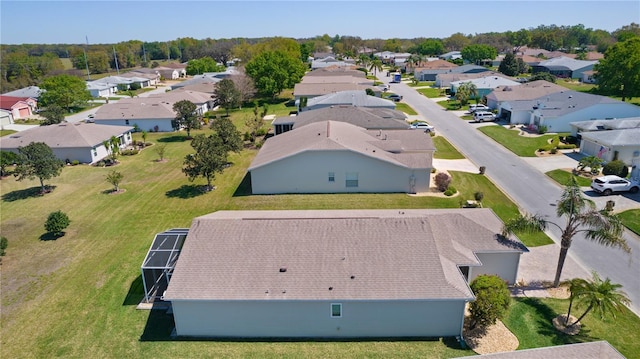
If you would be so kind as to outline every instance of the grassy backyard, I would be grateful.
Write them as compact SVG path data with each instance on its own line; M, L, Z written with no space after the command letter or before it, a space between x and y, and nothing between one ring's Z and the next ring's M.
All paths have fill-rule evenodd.
M626 227L630 230L639 235L640 235L640 209L632 209L620 213L619 215L623 222Z
M640 343L637 339L637 331L640 326L640 319L624 306L621 313L617 313L617 320L610 317L601 319L597 313L589 313L581 322L583 326L581 332L574 336L564 334L556 330L551 322L554 317L567 312L569 301L565 300L546 298L514 298L508 313L503 322L517 337L520 343L518 349L525 349L573 343L588 342L600 340L606 340L628 358L638 358L640 351ZM572 314L579 315L584 311L584 307L573 308Z
M557 140L560 135L567 135L565 134L548 134L532 137L519 136L519 129L510 130L500 126L484 126L477 129L490 137L495 141L511 151L518 156L525 157L535 157L535 152L539 149L552 147L549 143L550 140Z
M407 104L403 102L400 102L396 103L396 110L406 113L408 115L417 115L417 112L411 107Z
M557 169L544 173L548 176L554 180L558 183L562 185L567 185L571 177L574 176L571 172L563 169ZM589 187L591 183L591 179L586 178L581 176L576 176L577 181L579 186L584 187Z
M455 208L462 199L471 199L476 191L484 192L483 206L492 208L504 220L517 214L517 207L484 176L452 171L453 184L461 194L450 198L408 196L404 194L357 194L248 196L246 170L258 150L248 149L229 157L233 165L215 177L216 190L204 194L199 189L205 182L201 179L191 184L181 171L182 159L192 149L182 133L149 133L146 141L156 143L134 156L122 156L116 168L98 168L85 165L65 167L60 176L46 182L55 188L52 193L39 196L37 180L20 182L10 177L0 180L0 198L2 202L1 234L9 239L7 253L2 262L2 315L1 342L3 357L141 357L145 356L176 357L391 357L452 357L471 354L458 348L452 341L398 341L321 343L315 342L275 343L167 341L171 323L156 312L138 311L134 307L141 298L140 265L155 233L174 227L189 227L193 218L216 210L235 209L432 208ZM65 236L53 241L45 241L43 224L48 214L57 210L65 211L72 220ZM107 194L112 186L105 181L106 174L114 169L125 175L120 187L126 191L120 194ZM253 108L231 111L232 121L243 131L246 117L253 115ZM269 104L269 114L287 115L291 107L276 102ZM526 244L531 246L551 242L546 236L520 236ZM167 162L157 162L156 144L165 144ZM444 148L440 140L436 140L438 148ZM445 147L444 152L454 153Z
M443 89L438 88L420 88L416 90L416 91L420 93L429 98L435 98L442 97L446 96Z

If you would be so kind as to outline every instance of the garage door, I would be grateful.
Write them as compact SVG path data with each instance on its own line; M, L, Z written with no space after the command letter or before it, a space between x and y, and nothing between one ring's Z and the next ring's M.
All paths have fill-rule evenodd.
M31 115L28 106L27 108L23 108L19 109L19 112L20 118L27 118Z
M586 155L589 155L596 156L599 150L600 146L599 144L583 139L582 142L582 153Z

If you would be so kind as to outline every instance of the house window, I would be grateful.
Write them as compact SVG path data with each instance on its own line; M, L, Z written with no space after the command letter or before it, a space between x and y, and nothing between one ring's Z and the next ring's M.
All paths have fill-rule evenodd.
M125 120L125 124L128 125L130 124L130 122L127 118L127 120Z
M341 318L342 316L342 304L338 303L332 303L331 306L331 317L334 318Z
M96 157L97 155L97 149L95 148L93 148L93 156Z
M328 175L328 181L331 182L335 182L335 173L333 172L329 172Z
M346 175L346 187L358 187L358 173L351 172L347 172Z

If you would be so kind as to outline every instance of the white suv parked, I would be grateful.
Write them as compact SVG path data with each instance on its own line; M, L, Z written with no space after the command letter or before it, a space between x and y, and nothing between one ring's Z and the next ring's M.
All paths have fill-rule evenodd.
M496 117L493 113L486 111L476 111L473 113L473 117L476 122L493 121L495 121Z
M473 113L477 111L485 111L485 112L490 110L489 107L483 104L473 104L469 106L469 110L468 111L469 113Z
M615 175L606 175L594 179L591 184L591 188L595 191L602 194L606 195L610 195L616 192L625 192L636 193L640 190L640 186L637 182L633 182Z

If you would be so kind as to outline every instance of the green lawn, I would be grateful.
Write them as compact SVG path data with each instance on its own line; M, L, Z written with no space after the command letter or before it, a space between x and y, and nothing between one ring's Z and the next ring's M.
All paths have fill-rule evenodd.
M400 102L396 103L396 110L406 113L408 115L417 115L417 112L411 107L407 104L403 102Z
M434 158L443 159L464 159L465 157L448 141L444 137L440 136L431 137L436 148L436 150L434 154Z
M423 88L415 90L418 92L429 98L436 98L446 96L444 92L444 90L437 88Z
M0 130L0 137L12 134L13 133L17 132L18 131L10 130Z
M557 143L559 135L567 135L565 134L553 134L543 135L536 137L525 137L519 135L519 130L513 130L507 129L501 126L484 126L477 129L517 155L523 157L535 157L535 152L541 148L550 148L551 146L548 141L553 138Z
M438 101L437 104L446 109L450 111L455 110L462 110L465 108L459 104L459 101L455 100L441 100L443 101Z
M563 169L556 169L545 173L547 175L558 183L562 185L567 185L571 177L574 176L571 172ZM579 176L575 176L578 182L578 185L582 187L589 187L591 183L591 180L587 178Z
M601 318L595 313L588 314L582 321L583 326L581 331L578 335L572 336L564 334L556 330L551 322L554 317L567 311L569 301L549 298L514 298L508 313L502 322L516 335L520 343L518 350L566 344L606 340L628 358L638 358L640 351L640 342L637 338L638 328L640 328L640 319L627 308L623 308L622 313L617 313L617 320L610 317ZM583 307L573 308L572 315L580 314L584 311Z
M640 235L640 209L632 209L619 213L619 214L625 226L630 230L639 235Z
M580 82L576 80L574 81L569 81L562 79L557 79L556 82L557 85L576 91L580 92L591 93L596 86L595 84L589 84Z
M189 182L181 171L183 157L192 150L183 133L148 133L147 142L166 145L166 162L160 163L152 145L136 156L120 157L121 163L114 168L98 168L84 165L64 167L61 176L45 182L55 187L52 193L38 196L38 180L19 182L9 177L0 181L0 233L10 241L2 262L2 322L0 336L3 358L32 357L253 357L257 358L296 357L454 357L472 354L467 350L459 350L454 341L308 342L289 342L171 341L168 337L171 326L170 318L157 312L139 311L134 308L142 296L140 266L155 233L176 227L189 227L193 218L216 210L406 208L456 208L462 199L471 199L476 191L484 192L483 206L492 208L503 221L516 215L518 208L483 175L451 171L453 185L460 191L460 195L452 198L416 197L403 194L360 194L255 196L247 194L246 171L257 151L251 148L230 156L232 165L214 179L216 190L205 194L198 190L206 181ZM60 209L69 215L71 222L65 236L53 241L45 241L43 224L48 214ZM105 180L106 173L114 169L125 176L120 186L126 192L119 194L106 194L112 187ZM232 121L244 132L244 116L253 114L253 109L245 108L231 113ZM543 235L520 237L529 247L550 240ZM274 103L269 108L277 113L288 112L289 106ZM192 133L206 133L210 130L199 130Z
M433 86L435 83L435 81L420 81L416 83L409 83L408 86L412 87L416 87Z

